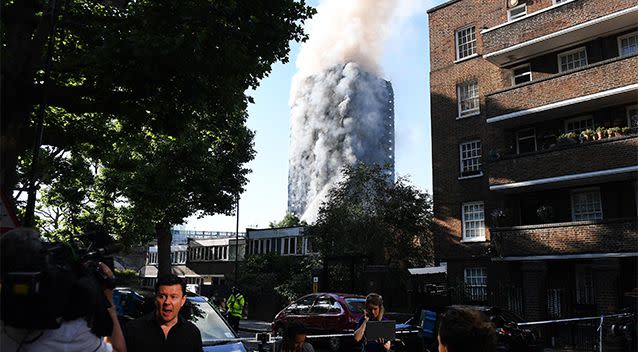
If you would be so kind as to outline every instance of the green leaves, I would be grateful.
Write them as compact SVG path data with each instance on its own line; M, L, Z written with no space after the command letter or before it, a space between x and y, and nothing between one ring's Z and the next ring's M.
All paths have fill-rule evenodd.
M317 240L315 244L324 256L349 256L369 258L371 264L384 264L403 268L421 265L431 262L433 255L433 248L431 228L432 213L430 196L409 184L406 179L400 178L393 182L390 178L391 172L389 168L376 165L369 166L361 163L344 169L342 181L330 191L327 199L320 209L316 223L305 231Z
M24 171L18 172L17 160L28 161L33 132L33 113L46 92L48 105L44 141L45 149L61 150L63 157L50 161L45 154L40 181L42 187L42 210L55 209L50 215L41 214L52 225L51 234L82 217L98 221L122 238L145 240L157 225L178 224L194 213L202 215L229 212L247 181L245 164L254 157L253 134L246 126L248 98L244 91L257 87L276 61L287 61L290 42L306 39L302 23L315 12L303 0L241 1L188 0L184 1L153 0L97 2L89 0L68 0L62 10L55 39L50 87L46 88L42 84L46 43L49 28L48 4L36 2L2 2L3 22L2 86L12 88L3 90L2 123L3 133L13 138L2 139L2 188L10 191L23 181ZM74 219L56 216L63 213L72 215ZM81 230L76 227L69 227L70 234Z

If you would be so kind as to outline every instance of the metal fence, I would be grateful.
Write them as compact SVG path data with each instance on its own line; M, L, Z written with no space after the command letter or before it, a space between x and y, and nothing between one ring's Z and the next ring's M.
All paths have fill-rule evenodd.
M276 351L276 344L282 340L282 336L274 336L269 333L257 333L255 337L239 338L215 339L209 342L204 341L204 346L209 345L215 345L227 343L233 343L240 342L246 344L248 343L257 345L257 351ZM353 338L354 334L352 331L348 333L314 335L307 335L306 338L310 340L337 338ZM409 330L396 330L397 339L402 335L419 333L419 330L411 329Z
M590 352L603 352L611 348L615 351L619 350L636 351L629 346L626 346L627 343L635 343L622 336L618 337L611 334L611 330L612 325L622 324L628 318L634 319L634 315L630 313L621 314L603 315L595 317L585 317L565 319L560 319L519 323L518 326L531 328L539 333L541 339L548 348L564 350Z

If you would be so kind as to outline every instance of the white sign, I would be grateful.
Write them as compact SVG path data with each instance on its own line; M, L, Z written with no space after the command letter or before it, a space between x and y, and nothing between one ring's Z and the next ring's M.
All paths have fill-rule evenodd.
M9 203L3 192L0 195L0 234L11 230L19 226L16 218L12 211Z

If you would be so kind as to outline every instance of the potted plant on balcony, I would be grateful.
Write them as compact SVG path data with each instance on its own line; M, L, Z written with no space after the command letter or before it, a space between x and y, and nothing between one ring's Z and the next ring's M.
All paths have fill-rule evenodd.
M606 136L605 137L606 132L606 128L602 126L600 126L596 128L596 133L598 141L599 140L605 138Z
M581 140L586 141L590 141L594 140L594 130L590 129L585 129L587 130L583 130L580 135L581 135Z
M608 137L617 137L622 136L620 127L612 127L608 129L607 130Z
M576 144L577 142L577 134L573 132L570 132L562 134L557 138L557 143L560 145L567 145Z
M509 225L508 221L508 213L507 209L500 208L496 208L492 210L490 214L492 219L492 223L495 228L496 228Z
M631 133L631 128L629 127L622 127L620 131L621 135L627 135Z
M552 222L554 218L554 214L553 207L550 205L541 205L537 210L537 215L539 219L542 223L550 223Z

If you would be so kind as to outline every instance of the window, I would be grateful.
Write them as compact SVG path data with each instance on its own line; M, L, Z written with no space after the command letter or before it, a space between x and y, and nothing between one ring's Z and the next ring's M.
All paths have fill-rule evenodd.
M459 145L460 157L460 161L461 175L469 175L476 174L480 173L481 169L481 143L479 139L474 141L467 142Z
M527 13L527 9L526 4L523 4L512 8L508 10L508 21L511 21L518 18L525 16Z
M458 30L455 37L456 45L456 59L459 60L472 55L476 53L476 34L475 27L471 26Z
M549 318L561 318L563 309L562 308L562 289L547 289L547 310Z
M457 96L458 104L459 118L471 115L477 114L479 111L479 104L478 85L477 81L470 81L457 85Z
M535 132L535 128L529 128L517 131L517 154L532 152L537 151L537 146Z
M618 37L619 56L623 57L638 53L638 31L631 33Z
M571 198L572 198L572 217L573 221L586 221L601 220L603 217L600 193L598 189L585 189L581 190L573 191Z
M587 129L593 129L593 118L590 116L583 116L579 117L573 118L565 120L565 133L573 132L577 134Z
M473 268L465 268L464 275L464 280L466 287L467 292L469 295L472 301L483 301L487 300L487 273L486 268L480 267L475 267Z
M576 303L579 304L594 304L594 300L593 279L592 274L591 267L583 265L579 265L575 267Z
M524 65L523 65L512 68L512 85L516 85L531 81L532 80L532 76L530 64L526 64Z
M148 252L148 257L147 264L157 264L157 252Z
M627 110L627 125L631 128L637 128L638 126L638 105L634 105L632 106L628 106L626 110Z
M462 212L463 226L463 241L481 241L485 240L484 215L484 202L470 202L463 204Z
M558 60L559 72L563 72L579 68L587 65L587 58L586 49L584 47L562 53L558 55Z

